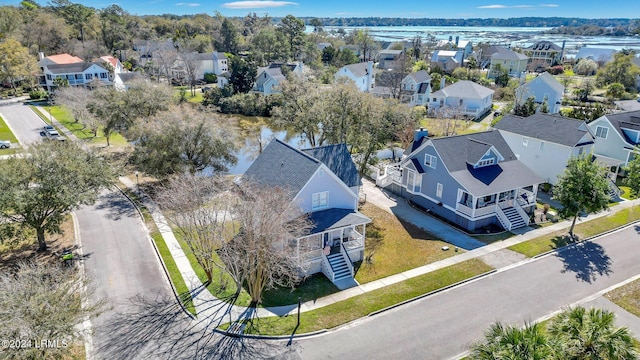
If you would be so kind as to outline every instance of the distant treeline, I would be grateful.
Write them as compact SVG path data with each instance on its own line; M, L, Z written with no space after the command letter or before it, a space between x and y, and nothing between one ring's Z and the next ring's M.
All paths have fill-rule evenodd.
M638 19L625 19L621 18L605 19L568 18L560 17L529 17L507 18L481 18L459 19L429 18L392 18L370 17L362 17L360 18L318 18L321 22L323 26L462 26L503 27L570 27L593 26L606 28L617 27L630 27L637 28ZM313 25L312 22L313 17L301 17L307 25Z

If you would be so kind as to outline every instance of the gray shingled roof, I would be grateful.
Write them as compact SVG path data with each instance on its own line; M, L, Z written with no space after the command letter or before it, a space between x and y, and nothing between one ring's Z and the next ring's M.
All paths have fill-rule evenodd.
M296 195L301 190L321 165L320 161L302 152L275 138L256 159L242 176L242 180L254 181L266 186L280 187L288 189Z
M526 48L528 50L544 50L548 51L551 50L560 51L563 49L562 48L554 43L544 40L546 41L539 41Z
M322 162L349 187L358 186L363 185L356 167L348 150L346 144L342 143L342 144L329 145L301 150L306 154Z
M420 84L425 83L430 81L431 79L430 75L424 70L420 70L420 71L408 74L408 76L412 78L416 83Z
M448 86L433 93L434 98L440 96L451 97L474 98L480 99L484 98L494 93L494 91L471 81L466 80L462 80Z
M623 113L604 115L616 129L619 134L630 144L636 145L636 142L628 138L622 130L623 127L628 128L632 128L632 125L640 125L640 111L632 111Z
M466 148L467 164L474 165L491 149L492 145L482 141L470 137L467 139Z
M496 52L491 56L492 59L517 60L525 60L529 58L526 55L518 53L509 49L498 47Z
M438 138L430 140L440 157L442 162L449 172L461 185L475 196L483 196L543 182L539 177L518 160L504 139L498 131L489 131L472 134ZM475 169L466 162L469 156L480 158L486 151L486 147L469 146L469 139L492 145L505 159L496 164ZM467 156L460 156L466 152ZM478 154L473 154L474 149Z
M529 87L537 82L542 82L555 91L563 95L564 90L564 86L557 81L552 75L547 72L543 72L535 78L529 82L521 86L524 87Z
M525 136L571 147L576 146L588 131L583 121L563 117L556 115L538 113L525 118L513 115L507 115L493 127L496 129Z
M93 65L97 65L98 66L106 71L99 63L87 62L78 62L80 63L62 64L56 64L48 65L47 68L51 73L58 74L83 73L87 69Z
M126 83L126 82L133 81L131 80L142 78L142 75L138 72L134 72L119 73L118 76L122 81Z
M354 210L344 209L330 209L326 210L311 213L309 217L310 221L313 223L313 227L310 231L311 234L322 232L333 229L338 229L344 227L363 224L370 223L371 219Z
M344 67L348 69L357 77L359 77L367 75L368 69L368 63L366 62L361 62L363 63L359 63L347 65Z

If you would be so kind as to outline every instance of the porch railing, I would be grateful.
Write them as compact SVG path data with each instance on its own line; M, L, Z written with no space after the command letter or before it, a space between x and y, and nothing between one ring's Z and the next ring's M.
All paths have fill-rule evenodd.
M492 214L495 212L495 204L490 204L486 206L474 209L471 208L465 205L458 203L457 202L456 210L462 213L471 217L476 217L485 215Z
M529 216L519 204L515 204L514 207L526 224L527 227L530 223L530 218Z
M505 230L510 231L512 227L512 225L500 206L496 206L495 208L496 210L496 214L499 221Z
M364 238L362 234L360 234L354 230L352 230L352 239L348 241L343 243L345 247L348 251L364 247Z
M333 271L326 255L325 256L323 252L322 259L322 271L333 283L335 280L335 274Z

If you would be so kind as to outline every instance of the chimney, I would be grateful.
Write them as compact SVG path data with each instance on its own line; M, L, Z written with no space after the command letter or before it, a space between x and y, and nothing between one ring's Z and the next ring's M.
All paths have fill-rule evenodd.
M373 62L368 60L367 65L367 75L366 82L367 88L366 92L368 92L373 88L374 84L374 76L375 76L373 72Z
M457 46L459 43L459 36L456 36L455 39L455 45Z
M418 142L422 140L424 138L428 136L428 130L424 129L425 128L421 128L414 131L414 142Z
M44 52L39 52L38 55L38 60L43 60L45 57Z
M440 89L443 89L445 86L446 79L445 76L442 76L441 78Z

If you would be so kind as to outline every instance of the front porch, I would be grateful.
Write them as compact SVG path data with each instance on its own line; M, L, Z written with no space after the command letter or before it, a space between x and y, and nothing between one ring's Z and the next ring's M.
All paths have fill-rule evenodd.
M456 203L456 212L462 214L470 220L477 220L484 219L496 216L502 227L509 231L529 224L529 217L528 213L535 207L538 188L537 183L528 187L513 189L492 194L475 196L462 190L458 190L458 199Z

